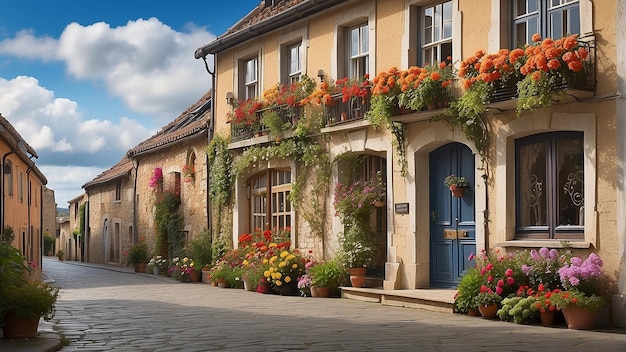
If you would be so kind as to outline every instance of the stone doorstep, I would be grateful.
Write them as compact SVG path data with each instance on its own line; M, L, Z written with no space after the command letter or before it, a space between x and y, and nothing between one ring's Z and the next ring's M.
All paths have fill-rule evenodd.
M457 290L433 289L395 290L384 290L381 288L363 288L341 287L341 297L343 298L375 303L392 306L414 308L419 308L433 311L447 313L453 313L454 294Z

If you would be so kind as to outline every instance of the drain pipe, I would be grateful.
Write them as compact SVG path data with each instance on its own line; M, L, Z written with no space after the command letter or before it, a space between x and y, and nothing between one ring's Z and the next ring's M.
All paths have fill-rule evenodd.
M206 55L202 56L206 71L211 75L211 117L207 134L208 144L210 144L213 138L213 134L215 121L215 94L216 78L217 54L213 54L213 72L209 67L206 57ZM207 193L206 197L207 219L207 230L209 233L209 242L212 248L213 242L213 231L212 210L210 198L210 190L211 178L209 170L210 169L208 152L205 158L206 169L207 167L206 184Z

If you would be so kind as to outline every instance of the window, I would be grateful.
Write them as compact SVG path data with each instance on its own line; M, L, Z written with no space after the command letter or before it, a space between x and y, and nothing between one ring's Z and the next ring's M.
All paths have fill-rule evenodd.
M514 0L512 8L512 16L514 24L513 29L513 36L512 40L516 47L522 47L526 44L532 42L531 38L533 34L538 33L545 37L560 38L566 35L580 33L581 29L580 17L579 0Z
M252 189L251 200L251 219L252 229L284 229L291 226L291 205L288 197L291 190L291 172L287 170L269 170L257 176L251 180Z
M516 205L517 237L541 239L583 239L584 221L584 148L583 132L553 132L526 137L516 141Z
M299 82L302 71L302 46L300 42L295 45L289 47L289 83L294 84Z
M121 180L117 180L115 186L115 201L121 201Z
M258 60L257 57L245 60L244 73L245 80L244 83L244 99L253 99L258 96L257 92L258 82Z
M5 173L8 178L7 182L8 184L8 192L9 196L13 196L14 192L13 187L13 173L12 162L9 160L7 160L6 163L3 168L3 172Z
M23 191L24 186L23 181L23 173L20 172L18 179L18 194L19 202L22 203L24 198L23 195L24 192Z
M453 25L452 19L453 15L453 5L451 0L428 7L422 8L420 18L422 38L421 41L421 65L432 64L443 61L452 56L452 47Z
M350 78L360 78L369 72L369 27L366 23L359 26L354 27L349 30L350 39L349 40L350 45L349 50L349 57L350 57L348 70Z

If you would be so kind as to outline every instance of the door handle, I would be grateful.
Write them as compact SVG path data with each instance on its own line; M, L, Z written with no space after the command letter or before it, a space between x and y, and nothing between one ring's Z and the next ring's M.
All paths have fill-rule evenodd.
M435 211L431 211L431 222L435 222L437 219L437 217Z

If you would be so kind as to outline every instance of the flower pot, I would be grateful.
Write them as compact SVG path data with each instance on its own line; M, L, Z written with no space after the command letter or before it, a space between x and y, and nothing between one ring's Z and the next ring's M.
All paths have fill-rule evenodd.
M292 283L286 284L286 283L279 287L279 291L282 296L299 296L300 292L295 282L290 282Z
M469 316L481 316L481 313L475 308L469 308L467 314Z
M341 114L341 121L347 121L348 119L348 117L347 113L343 112Z
M41 317L31 318L16 317L8 316L4 318L4 326L2 327L3 331L4 338L17 339L36 338L39 321Z
M486 305L481 305L478 307L480 312L484 319L494 319L499 308L499 304L492 304L485 306Z
M257 287L257 291L258 293L269 294L273 294L275 293L270 283L265 281L262 281Z
M146 263L137 263L139 264L135 264L134 269L135 272L140 273L145 273L146 265Z
M257 287L257 285L255 285L253 281L246 276L244 276L243 279L244 285L244 289L247 291L255 291Z
M313 285L311 286L310 287L311 297L315 298L319 297L318 287Z
M328 287L317 287L317 290L320 298L329 298L330 296L330 288Z
M373 200L373 205L376 207L380 208L385 206L385 201L379 200L375 200L374 202Z
M195 282L199 282L201 279L201 277L200 273L195 270L191 270L188 275L189 277L189 281L195 283Z
M464 187L450 186L450 190L452 194L453 197L459 198L463 197L466 189L466 187Z
M590 329L594 328L597 316L598 311L592 311L581 308L575 307L568 308L562 308L562 311L569 329L582 330Z
M556 311L552 310L553 311L547 310L545 311L540 313L540 317L542 326L546 327L550 327L554 325L555 315L556 317Z
M201 273L201 281L204 283L209 283L211 282L210 277L210 271L208 270L202 270Z
M230 287L229 283L224 280L226 279L218 279L217 283L219 288L228 288Z
M364 267L360 268L349 268L348 270L349 272L351 285L356 288L360 288L363 287L366 280L366 269L367 268Z
M160 274L159 269L160 268L153 268L153 273L154 275L158 275Z

